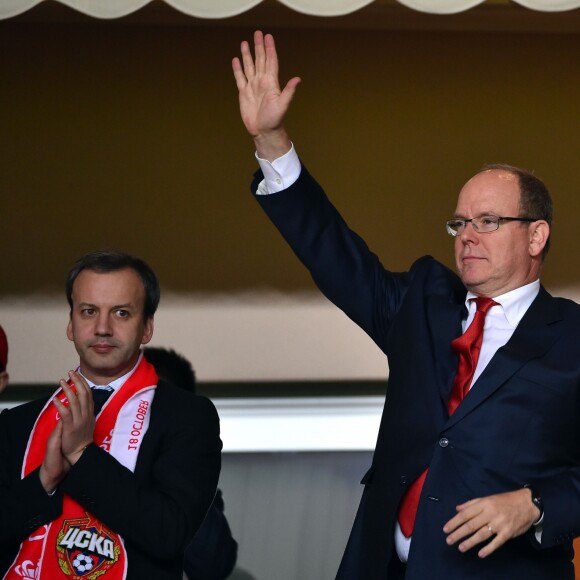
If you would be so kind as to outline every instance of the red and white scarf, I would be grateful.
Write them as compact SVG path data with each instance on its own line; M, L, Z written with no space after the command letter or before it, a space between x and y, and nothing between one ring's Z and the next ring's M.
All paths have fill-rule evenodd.
M122 580L126 578L127 568L127 557L122 538L65 493L63 500L63 509L59 518L39 528L23 542L15 560L5 576L4 580L96 580ZM141 360L126 381L106 402L96 420L93 439L95 443L112 455L127 468L134 471L139 449L149 424L151 405L157 383L157 376L152 365L141 355ZM32 430L23 462L22 479L42 464L48 437L56 426L59 416L51 398L41 412ZM65 404L69 404L61 388L54 394Z

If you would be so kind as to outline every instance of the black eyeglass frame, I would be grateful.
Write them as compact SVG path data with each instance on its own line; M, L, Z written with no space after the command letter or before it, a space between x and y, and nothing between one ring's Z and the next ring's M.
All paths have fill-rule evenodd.
M467 224L471 222L473 227L476 232L481 234L492 233L498 230L501 222L504 221L515 221L531 223L539 220L541 218L514 217L502 216L496 216L491 214L469 219L461 219L459 218L446 221L446 227L447 233L453 237L460 235L465 228ZM477 222L487 218L492 218L497 227L491 230L485 231L480 231ZM454 231L450 224L460 222L463 224L460 231Z

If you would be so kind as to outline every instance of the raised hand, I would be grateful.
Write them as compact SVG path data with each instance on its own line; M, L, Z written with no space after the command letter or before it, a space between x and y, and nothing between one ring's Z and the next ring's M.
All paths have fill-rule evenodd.
M287 152L290 148L291 144L283 124L285 116L300 80L299 76L291 78L282 91L280 88L278 59L273 36L269 34L263 35L262 31L255 31L254 36L255 59L253 60L249 44L245 40L241 44L241 60L236 56L232 62L233 72L239 92L240 113L247 130L254 139L259 156L271 161Z
M61 379L60 384L69 402L68 407L55 398L53 402L61 417L59 422L62 423L62 436L61 445L62 453L68 462L72 465L78 460L84 450L93 440L93 435L95 424L93 400L91 391L83 376L71 370L69 377L74 384L76 391L65 381Z

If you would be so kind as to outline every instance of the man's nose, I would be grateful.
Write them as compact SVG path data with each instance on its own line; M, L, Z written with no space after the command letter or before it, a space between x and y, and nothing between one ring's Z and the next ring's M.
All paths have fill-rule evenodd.
M104 314L99 314L96 323L95 334L102 336L107 336L111 335L111 329L110 320L108 315L103 313Z
M468 221L462 231L458 237L460 238L463 243L467 243L478 239L478 233L474 226L472 221Z

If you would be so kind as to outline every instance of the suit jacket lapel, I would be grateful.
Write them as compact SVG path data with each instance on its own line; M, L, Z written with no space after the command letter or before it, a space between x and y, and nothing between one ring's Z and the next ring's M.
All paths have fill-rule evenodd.
M526 363L530 360L541 357L552 345L560 334L559 324L555 324L561 319L556 302L542 287L540 292L522 319L508 343L497 351L488 365L450 419L445 427L450 427L462 419L475 408L482 403L498 389Z
M462 296L452 296L451 299L438 296L429 297L428 311L430 339L433 346L436 364L434 378L437 382L442 402L446 408L457 366L457 356L452 352L451 341L460 335L462 331L461 325L462 319L466 316L465 299L465 289Z

